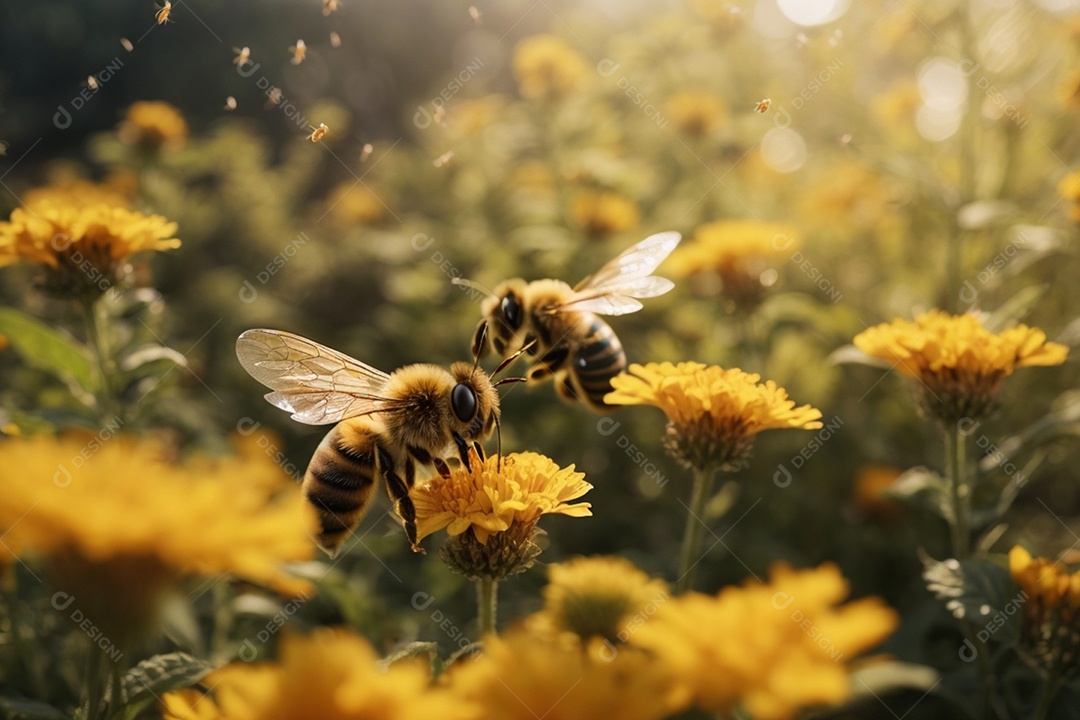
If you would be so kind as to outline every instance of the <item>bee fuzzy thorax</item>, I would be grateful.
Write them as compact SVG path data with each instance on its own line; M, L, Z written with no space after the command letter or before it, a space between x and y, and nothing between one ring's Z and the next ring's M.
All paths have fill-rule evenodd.
M450 411L449 394L451 387L447 385L446 369L430 364L414 364L402 368L393 373L385 388L386 397L408 404L408 413L387 413L384 419L388 433L406 446L429 448L444 448L453 441L445 419Z

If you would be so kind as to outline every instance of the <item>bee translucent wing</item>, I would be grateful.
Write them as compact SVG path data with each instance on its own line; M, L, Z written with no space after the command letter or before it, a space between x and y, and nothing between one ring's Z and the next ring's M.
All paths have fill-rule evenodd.
M339 352L297 335L277 330L254 329L246 331L239 336L236 349L240 363L251 376L274 391L265 396L270 403L291 413L295 421L315 425L335 423L347 418L389 409L382 394L389 375Z
M674 282L650 275L674 249L682 239L679 233L671 231L652 235L628 249L602 267L597 273L583 280L575 289L574 295L561 306L572 306L575 311L585 311L608 315L619 315L637 311L643 306L637 299L653 297L668 293L674 286Z

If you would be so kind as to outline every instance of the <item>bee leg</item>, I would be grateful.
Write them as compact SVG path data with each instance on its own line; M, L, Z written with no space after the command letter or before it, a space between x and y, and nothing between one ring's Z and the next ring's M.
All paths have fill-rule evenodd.
M468 457L468 453L469 447L465 440L456 432L452 435L458 450L460 458L467 471L471 471L471 466Z
M473 441L473 448L476 452L479 459L483 462L486 458L485 451L478 441Z
M441 458L435 456L432 460L432 463L441 477L448 480L450 476L450 470L446 462Z
M407 537L414 552L425 553L424 549L418 546L415 507L411 499L409 491L415 480L415 464L411 457L407 458L405 462L405 479L396 473L388 455L386 455L383 474L386 481L388 494L395 503L395 510L402 520ZM385 455L385 451L380 450L380 455Z
M579 401L580 399L577 389L574 386L569 375L565 375L561 381L557 381L555 386L557 394L566 401L573 402Z
M569 347L564 346L553 348L540 356L530 368L526 374L527 380L532 383L539 382L547 379L552 375L557 373L563 366L569 354Z

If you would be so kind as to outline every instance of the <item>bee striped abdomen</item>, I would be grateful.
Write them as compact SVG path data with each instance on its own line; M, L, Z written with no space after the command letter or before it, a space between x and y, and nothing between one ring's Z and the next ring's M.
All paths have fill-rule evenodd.
M304 496L315 507L321 523L321 530L318 540L319 545L333 555L359 523L371 503L379 469L375 454L379 430L368 418L357 418L339 423L325 437L314 454L306 471L302 487Z
M611 379L625 369L627 363L625 353L618 337L606 322L593 316L584 339L576 350L570 370L578 390L588 404L601 409L609 407L604 401L604 396L612 390Z

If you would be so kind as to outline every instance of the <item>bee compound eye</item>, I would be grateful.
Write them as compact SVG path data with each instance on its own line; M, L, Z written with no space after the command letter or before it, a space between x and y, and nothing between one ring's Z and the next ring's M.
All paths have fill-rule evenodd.
M522 320L521 313L521 307L515 295L511 293L506 295L502 300L501 309L507 321L514 330L520 328Z
M460 382L453 388L451 396L451 407L456 417L463 422L468 422L474 418L478 409L478 404L476 395L473 389L469 386Z

